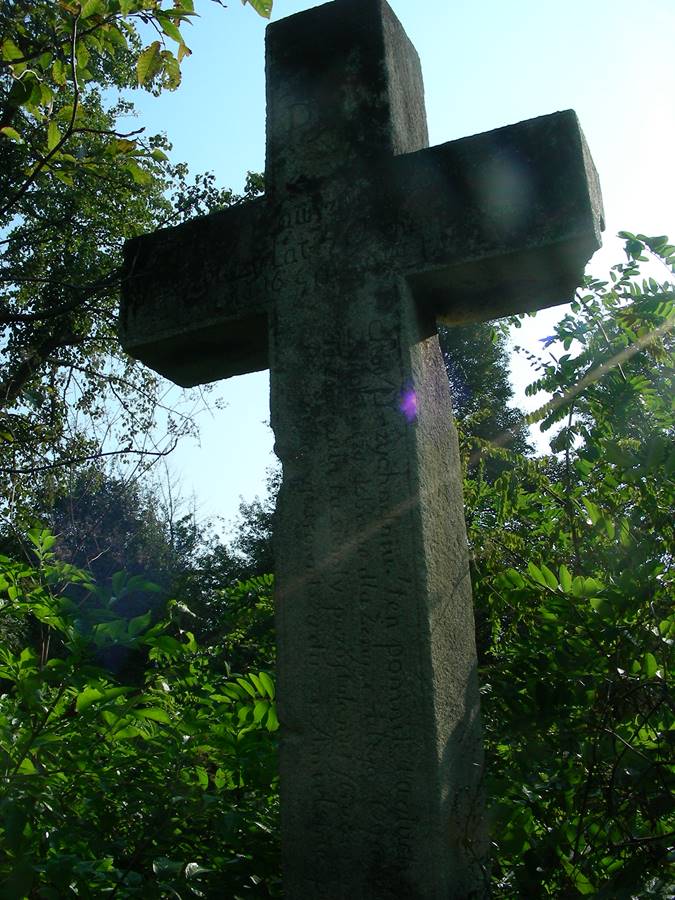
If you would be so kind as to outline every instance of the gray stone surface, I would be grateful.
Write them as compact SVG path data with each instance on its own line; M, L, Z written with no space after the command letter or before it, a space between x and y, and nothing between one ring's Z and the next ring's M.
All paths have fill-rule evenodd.
M282 843L286 895L293 900L455 900L486 896L486 841L481 805L482 760L474 634L459 463L447 382L435 334L436 321L465 322L558 303L569 299L599 241L602 216L597 178L574 112L559 113L427 150L422 81L417 55L385 0L339 0L272 24L267 31L267 194L256 202L132 241L126 247L127 282L121 313L120 335L130 353L185 386L270 366L272 423L284 474L276 522L278 669L281 736Z

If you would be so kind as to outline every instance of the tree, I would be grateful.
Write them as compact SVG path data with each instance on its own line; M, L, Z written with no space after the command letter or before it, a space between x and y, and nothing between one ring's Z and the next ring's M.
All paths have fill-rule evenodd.
M256 498L253 502L241 502L239 509L241 519L237 535L231 545L232 552L241 562L241 570L237 573L239 578L246 578L267 573L274 572L273 528L276 499L281 483L281 470L278 466L268 470L266 487L267 493L263 499Z
M652 256L675 272L675 248L664 238L625 234L628 262L613 267L609 283L588 278L574 305L548 340L551 357L540 363L541 376L530 390L545 390L550 398L533 418L544 430L560 426L551 443L553 457L536 460L510 456L512 467L491 484L479 478L466 480L476 602L489 624L491 641L483 658L484 702L496 853L495 896L594 896L611 898L672 897L673 879L667 875L667 856L675 828L672 752L675 718L669 687L675 621L673 617L674 473L672 391L675 284L641 277L640 267Z
M280 480L280 470L271 470L268 479L268 495L263 499L241 504L239 529L233 540L225 542L200 529L189 560L173 584L174 595L181 598L194 616L190 624L200 642L207 646L220 646L233 671L243 671L252 667L272 668L276 655L272 594L274 565L272 533L275 503Z
M164 436L153 445L154 425L164 403L161 381L118 351L116 335L116 306L120 283L120 249L125 238L236 202L231 192L217 189L211 175L190 180L186 165L170 163L166 139L120 129L120 117L133 111L127 100L110 98L139 85L156 93L180 85L180 62L190 54L180 29L195 14L192 0L89 0L85 2L8 0L0 11L0 232L4 253L0 268L0 326L2 330L2 357L0 361L0 466L4 486L0 500L4 513L26 514L38 493L57 492L63 468L108 453L150 459L166 454L182 431L191 425L189 414L165 408ZM255 2L254 7L264 14L272 4ZM250 191L258 190L255 179L249 180Z
M87 571L96 584L113 584L114 614L127 621L150 612L153 623L161 618L168 599L181 598L174 608L174 619L194 633L200 645L212 649L219 647L230 670L241 672L253 667L273 667L275 655L273 621L270 517L272 500L242 504L243 525L232 543L222 542L209 522L198 522L193 512L189 512L170 486L162 494L157 484L141 484L110 473L100 461L78 469L69 479L69 489L37 514L56 537L52 552L59 561ZM124 648L110 649L97 660L122 680L136 682L147 662L143 656ZM13 534L0 547L8 555L30 556L31 540L18 541ZM76 602L97 603L95 594L82 595L77 586L69 587L69 597ZM32 629L32 643L36 648L43 643L43 628Z
M488 322L452 327L440 326L438 331L440 345L450 385L455 419L461 425L465 449L470 455L469 470L473 472L484 454L483 447L492 445L519 453L528 452L527 429L521 414L512 407L513 391L510 383L505 331ZM493 457L489 463L491 474L496 475L504 465Z

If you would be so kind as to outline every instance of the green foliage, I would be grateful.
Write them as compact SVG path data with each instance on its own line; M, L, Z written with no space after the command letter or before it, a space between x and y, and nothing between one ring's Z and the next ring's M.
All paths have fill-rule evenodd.
M244 5L248 2L258 14L266 18L270 17L273 5L272 0L242 0L242 4Z
M264 671L234 676L219 652L200 650L191 632L177 629L167 620L151 626L149 614L121 620L114 611L116 595L137 587L121 574L114 578L109 592L93 583L88 574L55 558L55 537L37 528L29 534L37 558L31 563L0 557L1 617L10 613L37 621L47 637L40 649L0 650L0 894L9 900L27 897L60 898L66 896L167 897L278 896L276 819L275 686L272 677ZM100 649L112 646L142 649L149 659L142 687L122 686L94 662ZM68 594L71 587L107 597L108 602L73 602Z
M272 532L274 510L280 479L280 471L276 469L270 472L267 483L268 493L264 499L240 504L240 520L237 534L227 545L217 540L200 540L174 583L174 592L185 600L195 615L193 627L201 643L221 645L234 668L272 667L275 657L274 611L271 599L274 566Z
M58 537L56 547L59 558L89 571L97 582L107 582L122 568L129 576L142 575L167 587L179 562L178 537L169 533L180 525L168 522L156 495L136 481L129 482L106 472L100 463L77 471L70 480L68 493L54 499L40 515Z
M63 0L57 2L8 0L0 14L0 70L4 93L0 123L0 138L26 147L25 180L16 185L6 204L12 205L47 170L72 185L74 174L96 170L100 160L96 155L74 157L70 145L71 138L91 129L80 103L91 87L131 87L135 83L155 93L178 88L181 78L180 65L191 53L182 30L196 14L194 0L86 0L82 3ZM143 178L142 170L136 169L132 160L142 151L137 143L110 132L104 148L109 155L127 157L126 167L133 177ZM250 4L261 16L270 17L272 0L256 0ZM146 43L149 34L154 40Z
M139 163L142 158L161 158L136 140L134 135L123 135L90 122L86 100L92 89L131 87L135 73L139 84L152 90L175 89L180 82L180 62L189 52L179 28L195 15L192 0L176 0L169 9L159 0L88 0L82 4L68 1L28 3L16 0L7 5L0 19L3 37L0 47L0 62L4 95L0 128L0 140L15 142L22 149L23 175L8 195L0 214L13 207L40 179L52 175L71 187L80 175L108 177L109 161L114 158L133 180L143 185L148 177ZM143 37L149 26L160 38L143 50ZM83 145L82 136L95 134L102 139L91 146ZM150 48L157 50L152 65L147 64Z
M178 86L180 64L189 53L181 31L195 15L192 0L90 0L86 2L9 0L0 5L0 261L0 474L0 510L16 522L61 491L64 470L102 455L122 457L141 465L170 451L180 435L193 428L191 409L164 409L159 378L120 352L116 325L122 243L127 238L229 205L237 199L228 191L217 189L212 174L190 178L186 165L169 161L170 146L164 137L146 135L142 127L130 132L119 123L135 113L127 98L130 88L142 86L155 92ZM257 191L256 177L250 177L246 194Z
M503 461L489 450L496 448L524 454L528 450L527 429L518 411L512 407L513 391L510 383L505 332L495 323L481 322L468 325L451 327L439 325L438 336L451 390L454 418L461 430L467 454L468 470L473 473L481 461L486 466L485 475L495 477L504 467Z
M675 251L664 239L625 234L628 261L613 268L609 283L588 278L570 312L544 342L552 351L535 386L552 397L533 418L545 429L560 425L550 444L555 455L538 461L510 456L512 468L491 484L481 477L466 482L476 599L487 636L483 634L484 715L486 724L492 806L496 897L672 897L675 876L666 874L675 826L673 748L675 744L675 717L669 688L675 621L673 616L674 472L672 393L674 284L641 277L639 265L654 257L672 270Z

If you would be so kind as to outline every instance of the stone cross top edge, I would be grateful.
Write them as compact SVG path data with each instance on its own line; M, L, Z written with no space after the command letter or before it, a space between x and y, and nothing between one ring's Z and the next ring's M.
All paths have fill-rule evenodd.
M481 805L482 758L474 632L458 451L446 376L436 337L436 322L465 323L561 303L571 298L600 239L602 211L597 175L574 112L561 112L428 149L421 71L417 53L385 0L337 0L272 24L267 29L267 150L264 197L127 242L119 335L127 352L185 387L269 367L272 423L283 475L275 522L277 665L280 740L282 858L285 895L293 900L444 900L488 896L486 837Z

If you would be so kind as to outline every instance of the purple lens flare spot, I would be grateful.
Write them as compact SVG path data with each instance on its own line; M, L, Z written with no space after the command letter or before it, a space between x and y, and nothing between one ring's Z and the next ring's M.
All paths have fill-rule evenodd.
M413 387L405 387L401 393L400 406L401 411L409 423L416 421L417 415L417 396Z

